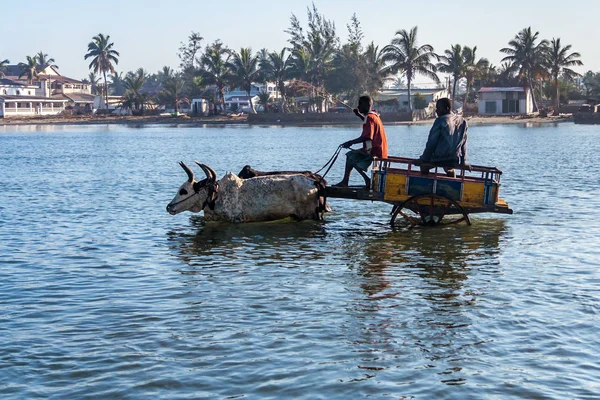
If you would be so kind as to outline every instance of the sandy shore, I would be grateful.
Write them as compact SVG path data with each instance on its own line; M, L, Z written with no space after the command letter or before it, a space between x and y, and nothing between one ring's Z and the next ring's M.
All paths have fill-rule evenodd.
M35 125L75 125L114 124L135 125L158 124L213 125L247 124L247 115L235 116L190 117L182 116L175 117L169 116L63 116L56 116L40 116L0 118L0 126ZM574 119L570 116L551 117L527 116L475 116L468 117L469 125L518 124L544 124L562 122L570 122ZM388 122L383 121L387 125L428 125L432 123L432 119L409 122ZM299 123L283 123L283 125L300 126L309 126L315 124ZM331 123L324 122L320 125L330 125Z

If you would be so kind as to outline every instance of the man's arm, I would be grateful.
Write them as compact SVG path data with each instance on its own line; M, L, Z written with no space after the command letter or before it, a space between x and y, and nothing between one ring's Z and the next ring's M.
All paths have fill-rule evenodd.
M366 138L361 136L355 139L347 141L342 144L342 147L347 148L351 147L352 145L362 143L369 139Z
M361 136L355 139L346 142L342 144L342 147L347 148L353 145L365 142L373 139L374 125L372 119L368 118L364 124L363 123L363 128Z

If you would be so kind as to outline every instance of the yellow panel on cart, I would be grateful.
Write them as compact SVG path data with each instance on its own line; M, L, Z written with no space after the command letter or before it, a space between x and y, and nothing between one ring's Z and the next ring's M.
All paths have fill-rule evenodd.
M386 183L384 196L384 200L389 201L402 201L406 199L406 176L398 174L387 174L386 179Z
M469 203L479 205L483 205L484 195L484 182L464 182L463 189L462 203Z

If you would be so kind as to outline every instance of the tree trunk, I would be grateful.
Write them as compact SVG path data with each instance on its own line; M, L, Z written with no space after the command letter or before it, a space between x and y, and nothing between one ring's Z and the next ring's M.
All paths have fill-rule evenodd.
M223 85L219 85L219 96L221 97L220 101L221 113L223 113L225 112L225 108L224 91L224 87Z
M556 95L555 104L555 109L553 114L556 116L560 115L559 114L560 100L560 93L559 86L558 77L556 77L554 78L555 90L555 97Z
M175 116L179 115L178 114L178 99L179 98L175 97L174 108L175 112Z
M463 111L465 111L466 107L465 107L468 103L468 98L470 90L471 84L471 82L468 78L467 80L466 90L465 97L463 107Z
M535 98L535 93L532 84L531 79L528 79L528 84L532 97L533 112L537 112L538 111L538 107Z
M104 68L103 73L103 75L105 84L104 88L105 98L105 109L109 110L108 109L108 91L106 74L106 70Z
M248 99L250 105L250 109L252 114L256 114L256 109L255 111L254 105L252 101L251 93L251 89L247 91ZM266 104L265 107L264 105L265 109L266 109Z
M408 103L409 111L412 115L412 110L411 93L411 79L407 77L407 84L408 92L407 90L408 96Z
M281 111L282 113L286 113L286 106L287 108L285 93L285 85L286 84L282 83L279 85L279 89L281 97Z
M456 87L457 81L456 77L454 77L453 87L452 96L451 109L452 111L455 107L454 104L456 91Z

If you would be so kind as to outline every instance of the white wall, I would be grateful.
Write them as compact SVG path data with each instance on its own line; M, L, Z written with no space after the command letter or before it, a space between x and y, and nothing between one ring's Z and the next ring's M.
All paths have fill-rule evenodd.
M0 95L19 96L36 96L36 86L15 87L17 86L0 86Z
M506 92L486 92L479 94L478 105L478 113L484 115L503 115L502 110L502 103L506 96ZM533 109L533 105L531 93L528 90L526 93L525 99L519 99L519 114L527 114L532 113ZM496 104L496 112L486 112L486 103L493 102ZM508 113L504 115L509 115L512 113Z

